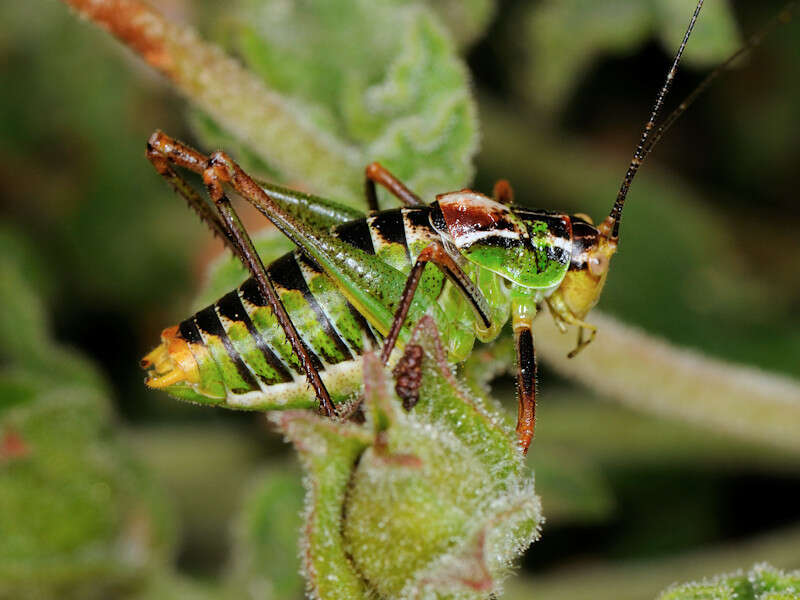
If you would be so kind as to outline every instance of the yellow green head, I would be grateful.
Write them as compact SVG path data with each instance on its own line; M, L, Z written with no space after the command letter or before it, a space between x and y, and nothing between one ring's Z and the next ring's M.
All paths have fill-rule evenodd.
M553 304L560 303L573 318L582 320L595 305L600 297L609 271L611 258L617 250L617 239L610 238L607 221L596 228L585 215L575 215L571 217L573 234L572 239L572 251L569 269L559 287L554 294Z

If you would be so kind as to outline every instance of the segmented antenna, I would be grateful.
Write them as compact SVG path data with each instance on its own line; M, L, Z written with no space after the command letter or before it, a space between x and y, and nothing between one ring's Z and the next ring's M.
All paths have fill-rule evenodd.
M610 238L614 240L618 238L619 225L625 200L632 181L647 154L645 150L652 130L663 106L664 100L672 84L681 58L703 4L703 0L698 0L687 29L673 62L667 74L666 79L659 92L649 118L644 128L640 139L627 170L614 204L605 225L611 228Z
M744 45L706 76L702 81L670 114L659 127L655 133L646 143L643 158L647 157L663 136L680 116L688 109L701 94L705 92L716 79L731 68L737 60L746 56L753 50L758 47L772 30L779 25L789 23L795 10L800 6L796 0L785 4L781 10L758 30L748 38Z

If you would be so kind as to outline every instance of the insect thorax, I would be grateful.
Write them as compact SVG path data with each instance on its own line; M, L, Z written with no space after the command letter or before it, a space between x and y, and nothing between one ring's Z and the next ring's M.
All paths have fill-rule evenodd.
M533 289L548 289L557 287L569 268L572 248L570 219L567 215L504 205L478 193L466 190L440 195L431 206L431 224L468 261L500 275L515 285Z

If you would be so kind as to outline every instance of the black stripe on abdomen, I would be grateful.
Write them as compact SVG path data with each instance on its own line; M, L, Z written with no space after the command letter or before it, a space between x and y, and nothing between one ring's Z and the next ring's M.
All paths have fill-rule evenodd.
M195 323L194 317L192 317L180 323L179 328L179 332L182 338L189 343L194 344L203 344L203 339L199 332Z
M254 307L267 307L272 310L267 301L262 294L255 279L251 278L243 283L240 287L242 298ZM324 366L320 359L312 349L307 345L300 334L300 342L304 347L312 365L319 371L324 370ZM302 368L298 366L294 369L299 374L304 374ZM272 279L271 274L272 264L267 269L268 276ZM288 335L286 337L288 344ZM290 320L292 315L289 315Z
M233 363L239 376L249 389L245 390L230 390L236 393L261 389L252 373L245 364L242 358L233 345L217 314L215 306L212 305L196 313L195 320L198 328L210 335L218 337L221 341L230 359Z
M268 269L269 275L274 283L286 289L299 291L308 305L314 313L326 337L331 341L343 358L327 355L323 348L321 349L323 359L330 364L334 364L343 360L352 360L353 356L345 343L340 337L333 327L314 296L309 289L307 285L301 269L293 253L289 253L273 262ZM314 263L314 268L319 269Z
M371 326L364 316L353 306L349 302L347 303L348 309L355 320L358 324L364 334L367 343L374 348L377 348L378 335Z
M365 218L344 223L333 228L332 232L343 242L349 245L359 249L369 254L375 254L375 252L369 227Z
M293 377L284 364L277 356L268 345L254 325L243 305L238 290L234 290L221 298L216 304L220 315L232 321L242 322L268 365L277 373L282 382L292 381ZM274 383L261 376L262 381L268 384Z
M401 209L392 209L377 213L368 218L369 227L383 240L388 243L395 243L403 246L410 261L410 256L406 237L404 219Z

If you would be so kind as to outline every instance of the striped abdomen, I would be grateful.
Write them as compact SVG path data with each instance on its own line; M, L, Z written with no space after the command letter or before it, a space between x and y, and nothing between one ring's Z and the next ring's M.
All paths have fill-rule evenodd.
M171 343L185 353L187 348L197 366L194 376L163 386L170 392L186 399L243 408L310 406L315 404L315 397L306 384L305 375L282 330L254 281L250 278L238 288L165 333L162 345L167 349ZM314 263L295 250L267 266L268 275L335 402L343 401L361 387L360 359L366 345L379 341L381 336L355 309L339 291L332 280ZM427 206L386 211L337 226L332 232L346 243L378 257L387 264L406 273L422 249L439 236L429 224ZM428 288L444 302L460 307L463 301L441 292L447 287L440 273L433 266L426 276ZM152 374L158 376L166 370L157 365Z

